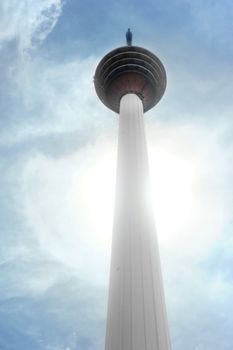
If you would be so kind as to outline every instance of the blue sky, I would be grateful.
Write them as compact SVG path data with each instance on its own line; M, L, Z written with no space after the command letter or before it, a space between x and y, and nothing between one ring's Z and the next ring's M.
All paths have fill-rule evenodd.
M114 187L117 135L117 117L97 100L93 85L93 77L96 65L102 56L115 47L124 45L126 29L130 26L133 31L135 44L144 46L157 54L165 65L168 77L168 85L163 101L145 116L151 169L152 192L159 238L171 337L174 350L232 350L233 298L233 189L232 185L233 167L233 127L232 116L233 66L233 3L229 0L215 0L125 1L111 2L107 1L51 0L2 0L0 6L0 189L0 350L102 350L104 342Z

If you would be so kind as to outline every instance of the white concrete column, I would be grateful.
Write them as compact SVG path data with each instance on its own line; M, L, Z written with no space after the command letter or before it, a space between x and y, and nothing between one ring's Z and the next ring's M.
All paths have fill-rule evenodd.
M119 127L118 156L115 213L112 246L112 257L110 275L110 281L105 350L170 350L170 342L165 305L158 247L153 216L148 194L148 160L144 127L143 105L139 97L134 94L126 94L121 100L120 106Z

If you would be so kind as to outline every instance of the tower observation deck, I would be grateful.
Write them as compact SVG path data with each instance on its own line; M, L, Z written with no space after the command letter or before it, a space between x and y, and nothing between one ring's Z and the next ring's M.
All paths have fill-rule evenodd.
M156 105L164 94L166 86L166 72L160 60L151 52L143 48L135 46L125 46L116 49L110 52L102 59L97 67L94 80L97 94L100 99L107 107L119 114L120 102L121 97L129 93L134 93L142 100L144 111L144 113Z
M147 149L144 126L144 113L157 104L163 95L166 87L166 73L162 63L154 54L143 48L132 45L132 34L127 30L127 45L116 49L105 55L96 68L94 80L96 92L101 101L110 109L119 114L118 155L116 193L113 230L107 324L106 331L105 350L171 350L167 319L157 238L152 210L149 198L149 170Z

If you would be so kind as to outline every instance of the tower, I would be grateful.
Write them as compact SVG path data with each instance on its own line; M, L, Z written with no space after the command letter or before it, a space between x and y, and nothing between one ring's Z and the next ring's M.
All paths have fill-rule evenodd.
M105 55L96 68L94 81L96 92L101 101L110 109L119 114L117 177L111 261L105 350L171 350L167 320L156 231L148 193L149 189L149 180L148 159L144 126L144 113L153 107L162 97L166 87L166 72L160 60L151 52L143 48L132 45L132 33L128 30L126 35L127 45L116 49Z

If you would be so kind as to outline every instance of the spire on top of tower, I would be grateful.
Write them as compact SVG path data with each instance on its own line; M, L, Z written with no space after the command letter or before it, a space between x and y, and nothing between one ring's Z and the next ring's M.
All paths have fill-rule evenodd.
M132 39L133 35L132 37L132 31L131 33L130 28L128 28L128 31L126 33L126 42L128 46L132 46Z

